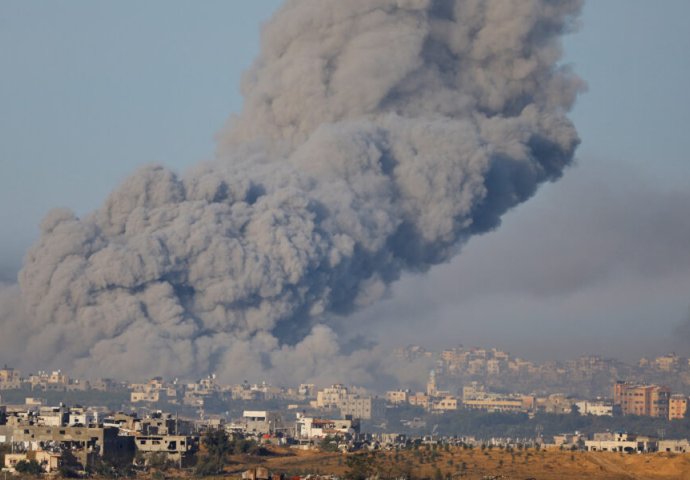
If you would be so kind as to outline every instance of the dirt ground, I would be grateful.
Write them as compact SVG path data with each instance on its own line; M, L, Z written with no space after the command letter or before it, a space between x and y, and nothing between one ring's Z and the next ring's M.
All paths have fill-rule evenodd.
M610 480L690 480L690 455L658 454L633 455L602 452L536 451L532 450L508 452L498 449L488 450L454 448L456 449L432 451L379 452L369 457L374 470L379 472L382 478L392 478L411 475L415 478L452 478L475 479L498 478L507 480L518 479L552 480L575 479ZM228 468L228 473L237 474L253 466L263 465L273 472L294 475L318 474L344 476L348 469L346 454L280 449L275 451L273 456L259 458L235 457L235 464Z

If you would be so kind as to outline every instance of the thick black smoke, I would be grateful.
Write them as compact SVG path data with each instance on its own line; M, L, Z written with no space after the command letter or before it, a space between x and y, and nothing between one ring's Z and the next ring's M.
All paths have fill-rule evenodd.
M244 80L245 108L219 135L217 161L199 166L181 177L164 167L144 167L117 189L99 210L80 220L67 210L52 211L41 224L42 238L30 250L19 279L21 294L9 292L2 320L27 338L19 355L88 373L126 377L156 374L185 376L214 371L227 381L261 373L282 381L337 376L364 382L375 368L386 369L373 349L340 356L338 340L329 322L379 299L404 271L424 271L451 258L469 237L497 227L504 212L533 195L541 182L557 179L572 160L579 136L566 116L583 84L566 68L559 66L561 35L570 30L580 7L580 0L288 0L264 30L262 53ZM19 342L13 333L0 341L3 349Z

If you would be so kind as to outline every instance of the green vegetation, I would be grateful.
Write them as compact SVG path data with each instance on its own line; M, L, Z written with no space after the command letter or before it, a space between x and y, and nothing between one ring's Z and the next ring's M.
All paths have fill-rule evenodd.
M207 476L216 475L222 472L225 466L230 463L228 457L231 455L253 455L260 456L265 455L269 452L254 441L241 438L234 439L229 437L225 430L221 429L214 429L207 432L202 439L202 443L206 450L206 454L198 457L195 472L199 476Z
M112 463L99 458L87 471L90 474L107 478L134 477L136 473L134 466L130 463Z
M376 454L372 452L373 453L365 453L348 456L346 460L346 464L348 468L345 478L349 480L365 480L373 476L376 472Z
M690 415L684 419L671 421L661 418L630 416L607 417L581 416L575 413L563 414L537 414L532 418L523 413L493 413L462 409L441 415L430 414L417 407L402 406L398 408L388 410L386 419L390 429L403 433L418 435L428 433L436 424L438 435L455 436L467 435L482 438L502 437L521 438L534 438L537 427L541 425L542 435L546 438L558 434L577 431L587 434L606 431L623 431L654 436L662 428L665 432L665 437L671 439L690 438ZM410 429L403 422L416 418L426 421L426 427L421 429ZM367 431L379 431L372 422L362 426Z
M23 474L36 476L42 474L44 472L40 464L34 460L21 460L16 464L15 469L18 473Z
M320 442L319 447L323 452L335 452L339 451L338 446L338 441L336 437L331 436L327 436Z
M654 436L662 428L667 439L681 439L690 437L690 418L671 421L660 418L633 416L605 417L591 416L582 416L575 414L538 414L531 418L526 414L494 413L461 410L428 420L439 424L438 433L444 435L470 435L482 438L498 437L533 438L537 427L541 426L544 438L566 432L578 431L588 434L606 431L623 431Z
M227 456L234 452L234 447L229 437L225 431L221 429L215 429L207 432L203 437L202 442L206 450L206 455L200 456L197 461L196 470L196 474L200 476L206 476L215 475L221 473L226 464Z
M80 478L80 472L83 468L83 467L73 453L68 449L64 449L62 453L59 471L62 478Z

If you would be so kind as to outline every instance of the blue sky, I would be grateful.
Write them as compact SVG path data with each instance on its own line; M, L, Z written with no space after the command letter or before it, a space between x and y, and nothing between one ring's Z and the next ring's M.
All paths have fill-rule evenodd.
M230 114L241 109L240 78L258 51L259 27L282 2L278 0L256 0L251 2L158 0L134 1L70 0L0 0L0 279L12 280L26 249L36 237L41 218L50 208L66 206L83 215L96 208L112 189L137 166L149 162L162 163L181 170L213 154L213 136ZM485 248L470 244L461 259L423 279L411 279L395 288L392 299L361 315L394 315L406 305L397 302L400 296L460 280L464 263L480 265L492 246L499 249L517 239L529 244L526 225L558 243L558 235L539 222L552 215L561 220L567 212L577 212L577 195L589 195L587 185L595 185L597 195L610 190L617 202L638 210L640 199L680 194L680 211L686 210L690 178L690 135L690 56L689 1L590 0L585 8L580 32L565 39L566 59L589 84L589 91L581 97L573 114L583 141L577 164L562 183L554 184L506 219L505 229L489 236ZM481 301L459 303L451 288L446 297L436 298L429 314L441 328L461 330L458 336L479 342L498 341L519 352L531 349L528 339L521 340L515 325L529 324L548 333L554 312L561 312L579 327L568 331L593 351L603 350L619 329L635 325L640 337L625 337L632 342L652 336L660 348L689 305L690 269L685 269L688 251L679 246L677 265L653 276L638 272L622 259L621 272L570 290L545 295L521 294L519 290L498 292ZM586 255L597 224L606 223L602 230L635 231L635 216L624 225L611 225L620 215L612 211L599 217L592 203L582 228L593 226L586 242L568 244L577 255ZM402 335L417 335L432 344L438 339L411 326L402 329ZM581 333L604 323L611 325L603 335ZM627 249L646 260L647 250L632 245ZM481 322L457 320L470 312ZM563 331L555 328L551 334L556 344ZM643 319L659 316L653 329ZM667 233L660 227L658 235L682 235L684 231ZM640 219L664 217L663 210ZM616 351L625 349L626 341L620 341ZM564 211L553 213L560 201ZM505 319L516 315L522 323Z

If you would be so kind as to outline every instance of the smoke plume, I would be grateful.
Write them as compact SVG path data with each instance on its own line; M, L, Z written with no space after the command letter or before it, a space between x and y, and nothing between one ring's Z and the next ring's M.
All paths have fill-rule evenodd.
M579 0L288 0L263 31L261 54L243 80L244 110L219 132L216 161L200 165L181 176L161 166L147 166L134 173L96 211L82 219L65 210L52 211L42 220L40 240L29 250L19 278L20 293L13 287L4 293L3 327L17 327L0 341L1 348L35 364L60 365L88 375L144 376L153 374L187 376L216 371L223 380L236 380L260 374L279 382L336 377L366 383L374 370L393 371L374 347L341 355L338 331L347 331L347 314L379 300L404 271L422 272L451 258L469 237L498 227L502 213L533 196L540 183L557 179L572 160L579 139L566 115L584 84L566 67L560 66L560 36L572 29L581 5Z

